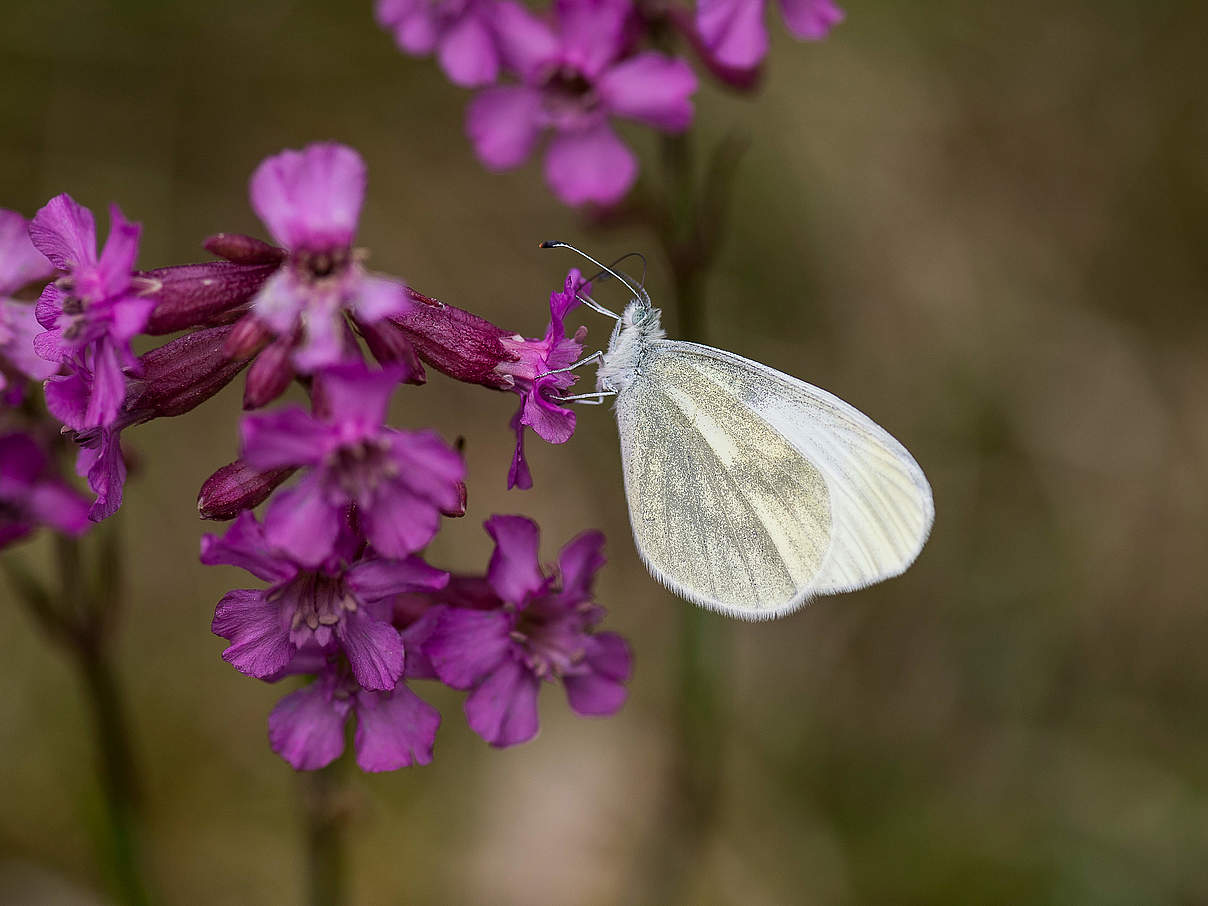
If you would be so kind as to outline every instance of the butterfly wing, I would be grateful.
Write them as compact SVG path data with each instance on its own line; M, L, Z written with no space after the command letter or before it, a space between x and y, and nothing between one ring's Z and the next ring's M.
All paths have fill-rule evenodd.
M748 619L771 618L794 610L814 595L851 590L900 573L917 557L934 518L930 488L918 464L898 442L859 411L825 391L740 356L693 343L658 340L650 344L634 382L617 397L617 413L627 497L638 551L655 576L678 594L705 606Z

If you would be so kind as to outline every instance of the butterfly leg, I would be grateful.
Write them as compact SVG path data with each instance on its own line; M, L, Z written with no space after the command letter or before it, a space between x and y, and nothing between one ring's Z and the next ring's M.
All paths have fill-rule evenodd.
M563 403L568 402L578 402L585 405L599 405L603 404L605 398L618 395L616 390L606 390L561 397L550 397L552 401Z
M604 357L604 351L597 350L584 358L566 367L549 371L535 377L538 379L555 374L571 372L583 366L596 361L602 361Z

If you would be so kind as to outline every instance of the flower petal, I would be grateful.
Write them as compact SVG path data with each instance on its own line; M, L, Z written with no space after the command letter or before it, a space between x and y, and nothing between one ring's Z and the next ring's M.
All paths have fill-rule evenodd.
M29 226L29 236L34 246L60 270L67 271L96 262L96 232L92 212L78 204L68 194L61 194L51 199L34 217Z
M465 700L465 712L471 729L493 746L502 748L528 741L536 735L539 727L537 705L539 680L517 660L509 658L488 676Z
M511 420L510 425L516 434L516 443L508 477L508 490L517 487L527 490L533 486L532 475L525 456L524 445L526 427L521 421L525 408L525 402L522 397L521 405Z
M222 657L242 673L257 678L268 677L283 669L289 662L296 648L290 641L289 624L290 613L277 602L269 600L262 590L236 589L226 594L217 606L211 627L213 632L231 643L224 651Z
M781 11L787 28L794 37L804 40L821 40L826 38L833 27L844 20L844 12L831 0L780 0Z
M633 154L621 141L607 123L602 122L596 126L580 132L561 133L552 140L545 157L545 175L548 183L561 200L568 204L577 205L592 202L608 205L619 201L633 185L637 175L637 161Z
M457 608L444 608L423 648L440 680L455 689L468 689L487 673L497 667L507 655L512 643L509 637L510 621L501 611L480 611Z
M298 407L289 407L268 414L245 416L240 426L242 441L242 459L254 469L265 470L293 466L320 464L336 443L332 428Z
M624 685L631 673L632 658L627 644L620 636L612 633L601 633L588 638L584 666L588 669L582 673L565 676L563 681L570 706L578 713L584 715L606 715L614 713L625 703L627 691Z
M754 68L766 56L768 49L768 35L764 21L764 0L698 0L696 23L702 38L720 63L742 69Z
M367 324L371 324L393 315L401 314L412 305L403 283L391 279L367 274L360 278L352 304L352 309L359 320Z
M439 527L440 510L431 502L418 495L397 479L379 486L374 496L371 506L360 505L358 513L362 529L376 552L387 557L402 558L424 547L436 533Z
M127 470L120 446L120 432L112 429L102 429L100 437L95 446L81 448L77 457L76 468L77 474L85 475L89 486L96 496L88 517L94 522L99 522L114 514L121 507L124 485L127 475Z
M530 81L536 77L541 69L557 55L559 50L558 40L547 22L537 16L520 3L507 0L497 4L494 10L494 24L502 56L507 66L517 72L522 80Z
M519 605L544 588L546 581L539 564L539 530L537 524L528 518L517 516L495 515L486 521L485 528L496 543L488 568L488 579L492 587L503 601Z
M354 238L367 181L367 171L363 160L353 148L333 143L316 143L298 151L288 150L262 161L250 180L250 192L253 208L275 238L288 248L324 251L348 247Z
M131 275L137 259L141 225L127 221L117 204L112 204L110 208L110 231L99 258L99 272L105 297L110 297L123 293L129 288Z
M287 581L299 572L297 566L270 548L262 526L250 510L243 510L221 538L210 533L202 537L200 560L205 565L232 565L246 570L262 580L275 584Z
M44 390L47 407L53 416L69 428L76 431L87 431L85 415L88 405L90 390L89 384L80 373L72 374L52 377L45 382Z
M359 610L348 614L336 625L336 635L344 650L358 683L366 689L384 691L392 690L402 675L404 667L404 652L403 643L398 631L391 625L376 619Z
M685 61L652 51L641 53L612 67L603 74L597 85L597 93L611 112L669 131L682 131L690 125L694 110L690 96L697 90L697 79L691 68Z
M450 574L429 565L419 557L409 557L402 560L380 559L363 560L354 565L345 575L345 585L363 600L371 602L404 593L443 589L448 583Z
M269 738L271 749L298 770L312 770L324 767L336 759L343 751L345 745L343 728L350 706L347 700L332 697L330 683L321 678L307 686L288 695L280 700L269 716Z
M37 280L47 280L54 274L54 267L45 256L34 247L30 240L28 230L29 224L22 215L15 211L0 209L0 295L10 294Z
M540 94L536 91L524 85L507 85L484 89L472 99L467 110L466 130L479 158L491 170L504 170L520 165L530 155L540 131L539 116L541 108Z
M118 357L116 346L105 337L95 345L94 367L93 380L84 417L85 428L104 427L111 426L116 420L125 396L126 382Z
M397 366L372 371L361 362L333 366L325 370L317 379L322 400L322 411L338 422L338 428L334 426L326 429L334 435L338 429L341 442L363 439L379 432L386 419L390 399L400 382L403 369Z
M437 49L438 58L441 66L451 82L463 87L477 87L491 84L498 78L499 61L494 38L489 27L480 15L471 13L461 16L440 38Z
M88 518L89 503L75 489L57 481L50 480L40 483L33 488L27 501L28 510L39 522L51 526L60 532L73 536L77 536L85 532L90 525Z
M270 545L288 553L302 565L317 566L330 555L335 544L343 515L339 506L333 506L326 497L318 475L309 475L293 488L277 493L270 503L265 518L265 535Z
M266 280L251 301L251 306L257 320L262 322L279 335L291 333L308 301L306 287L300 282L289 267L283 267Z
M437 13L434 5L426 0L381 0L376 4L375 17L378 23L392 32L400 49L409 54L422 56L431 53L436 45L438 33Z
M606 562L602 552L605 541L604 535L598 531L586 531L576 536L563 547L559 555L559 564L563 596L576 602L590 599L595 574Z
M556 0L554 6L560 42L559 52L561 62L593 81L618 53L624 43L623 29L634 8L628 0Z
M354 740L358 765L367 772L389 771L416 764L425 765L431 762L435 736L441 720L439 712L401 683L390 694L362 692L357 695L357 727Z

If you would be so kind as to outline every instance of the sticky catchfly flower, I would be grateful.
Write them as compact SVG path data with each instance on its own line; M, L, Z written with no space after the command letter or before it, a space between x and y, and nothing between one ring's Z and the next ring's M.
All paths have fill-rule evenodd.
M476 87L493 83L499 74L500 62L493 22L494 3L489 0L378 0L375 11L378 23L393 33L399 47L409 55L424 56L435 53L444 72L454 84L469 87Z
M626 194L636 178L638 166L635 156L618 137L609 121L613 117L629 118L667 132L680 132L691 124L697 79L686 62L651 50L624 57L629 43L626 26L634 12L628 0L557 0L552 27L515 2L500 3L495 16L504 56L520 82L483 89L471 102L467 116L467 131L479 157L491 169L502 170L517 166L527 159L543 131L554 133L545 155L545 178L558 197L568 204L613 204Z
M719 62L729 66L744 68L758 66L768 51L768 33L764 22L766 0L697 0L697 27L703 40ZM831 0L777 0L785 23L793 37L804 40L820 40L825 38L833 27L844 19L843 11Z
M343 655L359 685L369 690L392 691L404 671L404 649L401 635L391 624L392 612L388 599L400 593L444 587L449 577L415 557L397 560L361 556L363 544L345 521L329 556L317 566L304 565L268 543L262 526L250 512L243 512L222 538L208 534L202 539L202 563L237 565L272 584L265 590L240 589L228 593L217 606L212 631L231 642L222 657L246 675L267 679L285 669L299 652L308 649L328 657Z
M493 516L485 525L496 543L486 578L454 577L444 591L433 594L435 601L446 601L423 648L440 680L455 688L472 690L464 706L470 727L493 746L504 747L530 740L538 731L537 697L541 681L561 680L572 708L583 715L608 715L619 709L626 698L625 684L632 668L628 645L618 634L593 632L605 611L592 600L593 575L603 565L603 536L596 532L581 533L561 550L556 577L545 575L538 561L539 528L532 520L517 516Z
M251 177L250 192L253 207L276 241L289 250L285 264L270 277L252 300L252 317L277 338L277 345L290 355L276 354L280 370L295 368L305 374L355 356L344 317L369 325L405 309L410 302L402 283L366 272L361 255L353 246L367 180L366 166L357 151L342 145L322 142L297 151L285 151L263 161Z
M424 362L457 379L519 394L522 402L511 422L517 440L507 486L532 487L532 479L524 454L524 431L530 427L547 442L558 444L568 441L575 428L575 413L555 401L578 380L574 373L549 374L573 363L580 355L587 329L581 325L570 338L566 334L565 317L579 303L578 295L591 293L577 268L569 271L561 291L550 293L550 320L543 338L528 338L500 327L474 314L424 297L404 314L388 320L383 329L397 332Z
M300 483L273 496L265 518L268 541L305 563L318 564L330 554L346 510L354 505L357 524L378 554L401 558L425 546L437 530L441 513L460 511L464 467L458 454L431 431L405 432L383 427L389 398L399 379L399 368L372 372L360 363L329 368L317 380L316 397L321 403L321 416L293 407L260 416L247 416L242 424L243 462L257 470L305 467Z
M36 307L37 319L46 330L35 338L36 352L48 361L66 364L70 374L50 379L46 389L48 407L67 425L77 431L110 425L115 421L126 391L123 370L137 370L137 362L129 343L143 328L155 303L141 294L133 274L141 227L126 220L116 205L110 207L111 230L99 257L93 214L66 194L55 197L34 216L28 232L34 245L63 274L45 289ZM83 408L74 404L83 399Z

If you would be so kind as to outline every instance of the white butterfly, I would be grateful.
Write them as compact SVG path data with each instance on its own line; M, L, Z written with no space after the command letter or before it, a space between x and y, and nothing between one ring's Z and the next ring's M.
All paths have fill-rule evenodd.
M626 493L637 550L653 575L675 593L698 604L745 620L769 619L792 612L816 595L850 591L902 573L917 557L934 523L932 491L919 465L900 443L861 412L829 393L762 364L710 346L666 339L648 294L603 265L599 266L629 287L634 297L619 317L581 295L588 306L618 320L607 349L569 367L599 360L596 392L566 399L615 398ZM571 247L563 243L543 243L547 247Z

